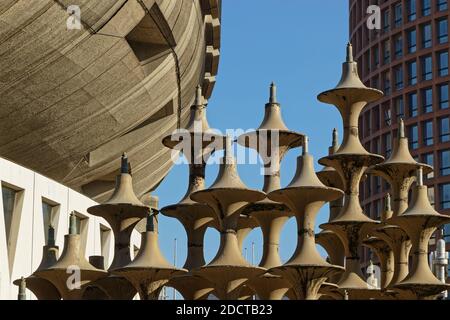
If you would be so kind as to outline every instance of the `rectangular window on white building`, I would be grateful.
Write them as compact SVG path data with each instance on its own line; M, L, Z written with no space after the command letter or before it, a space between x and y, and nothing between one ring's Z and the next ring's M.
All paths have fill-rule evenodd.
M79 235L80 233L82 251L85 252L87 242L88 226L89 221L88 217L78 212L75 212L76 220L76 230Z
M111 240L111 229L101 224L100 225L100 229L101 247L101 255L104 257L105 265L107 264L109 260L109 256Z
M6 235L7 242L9 242L10 235L13 218L14 211L16 204L16 202L17 190L14 189L8 186L2 185L2 190L3 210L5 227Z

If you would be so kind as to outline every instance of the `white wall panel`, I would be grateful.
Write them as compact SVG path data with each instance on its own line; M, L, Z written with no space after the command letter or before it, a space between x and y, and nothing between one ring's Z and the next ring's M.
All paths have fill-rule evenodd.
M39 266L42 256L42 248L45 243L44 222L42 204L43 198L58 206L59 217L55 226L55 237L61 253L64 242L64 235L68 233L69 212L75 211L87 217L86 244L86 258L92 255L101 255L102 244L101 240L100 225L110 228L107 222L102 218L91 216L86 209L98 203L81 194L35 172L4 159L0 158L0 182L16 189L20 189L20 210L14 213L20 215L20 222L15 230L10 231L18 233L16 248L11 271L9 267L8 252L3 208L3 200L0 195L0 299L17 299L18 288L12 282L22 276L28 276ZM105 264L107 268L112 261L114 249L114 237L111 232L110 240L107 244L109 256ZM131 241L131 249L135 245L140 247L140 235L134 230ZM31 292L27 290L27 299L35 299Z

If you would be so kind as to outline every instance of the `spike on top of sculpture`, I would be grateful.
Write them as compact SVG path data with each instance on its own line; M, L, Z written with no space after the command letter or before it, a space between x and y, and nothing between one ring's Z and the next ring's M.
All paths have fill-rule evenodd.
M332 154L336 153L339 148L338 136L338 132L336 128L333 129L332 138L332 144L330 148L329 149L329 154Z
M131 174L129 166L128 157L126 153L125 152L122 154L121 161L120 174Z
M276 103L277 103L277 95L276 97L277 89L275 84L272 80L270 88L270 94L269 103L273 104Z
M19 300L26 300L26 279L23 277L21 277L19 286L18 299Z
M50 246L55 246L55 229L51 223L50 222L47 235L47 245Z
M381 220L383 222L384 222L392 217L393 213L391 203L391 195L388 193L387 193L384 200L384 210L382 211Z

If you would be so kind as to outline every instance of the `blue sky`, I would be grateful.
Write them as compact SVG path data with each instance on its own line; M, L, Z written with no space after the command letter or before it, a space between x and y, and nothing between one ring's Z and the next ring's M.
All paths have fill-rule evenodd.
M331 133L334 126L342 133L341 119L335 107L317 102L316 95L323 91L334 87L339 81L342 63L345 59L345 47L348 40L348 0L343 0L223 0L221 57L217 83L207 109L210 126L224 132L229 128L257 128L263 119L264 106L268 99L269 86L272 80L278 85L278 97L286 125L292 130L307 134L310 138L310 150L316 161L327 154L331 139ZM173 239L177 237L177 266L182 266L186 258L186 236L181 224L175 220L160 215L160 246L167 259L173 261ZM160 207L178 202L187 189L188 171L187 165L176 165L154 193L160 198ZM292 218L283 229L280 246L280 254L283 261L289 259L296 246L296 224ZM242 180L251 188L261 188L263 180L260 174L260 165L240 165L238 169ZM290 151L283 161L281 169L282 186L286 186L293 177L299 148ZM205 238L205 255L207 262L213 258L219 245L219 234L209 229ZM251 242L255 242L255 264L261 259L262 247L261 230L255 229L245 241L250 261ZM207 187L215 180L218 170L217 165L209 165L206 172ZM318 225L328 219L328 208L324 207L318 218ZM322 169L316 162L316 170Z

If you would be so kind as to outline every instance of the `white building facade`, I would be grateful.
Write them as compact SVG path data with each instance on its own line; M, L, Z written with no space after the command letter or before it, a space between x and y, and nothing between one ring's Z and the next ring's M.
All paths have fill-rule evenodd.
M93 255L104 255L106 269L113 260L114 236L107 222L102 218L93 216L87 213L88 207L98 204L89 198L65 186L28 169L4 159L0 158L0 181L1 185L0 212L0 300L17 299L18 287L14 285L13 281L23 276L27 277L39 266L42 256L42 248L46 242L47 232L50 222L55 230L55 239L61 253L64 243L64 235L68 233L69 223L69 215L73 210L77 217L77 225L85 252L86 259ZM133 258L140 245L140 234L135 230L132 235L131 242L131 255ZM27 299L35 299L33 294L27 289Z

